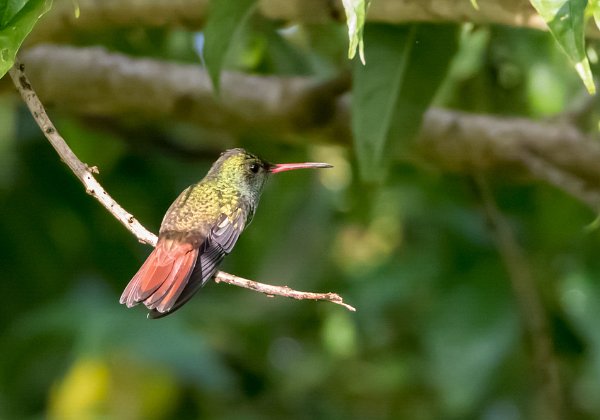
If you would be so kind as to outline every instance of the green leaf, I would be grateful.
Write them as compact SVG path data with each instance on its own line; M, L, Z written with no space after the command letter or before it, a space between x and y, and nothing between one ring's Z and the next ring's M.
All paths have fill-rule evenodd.
M214 91L218 93L220 86L220 74L228 52L236 35L251 12L257 0L237 0L233 1L211 0L208 17L204 31L205 43L203 55L208 72L212 82Z
M76 19L79 19L80 15L80 10L79 1L77 0L72 0L74 9L74 15Z
M369 46L366 52L370 65L363 66L356 62L353 73L352 128L357 155L362 178L367 181L380 181L385 174L391 154L408 145L419 131L423 116L448 70L450 61L457 49L458 39L458 27L454 25L444 25L424 24L405 26L395 26L379 24L370 24L365 35Z
M548 25L551 33L572 62L575 68L587 89L590 94L594 94L596 91L590 66L585 51L585 11L587 4L587 0L529 0Z
M471 3L474 9L479 10L479 6L477 0L471 0Z
M0 78L4 76L9 69L13 66L17 52L25 38L30 32L41 16L49 10L52 4L52 0L9 0L0 5Z
M600 1L598 0L589 0L588 8L587 9L587 13L592 16L593 16L596 26L600 29Z
M4 28L7 24L23 7L27 2L27 0L7 0L0 4L0 27Z
M349 40L349 47L348 56L350 60L356 55L356 51L358 48L360 60L364 64L366 63L364 53L363 31L365 23L366 14L371 0L342 0L343 6L346 14Z

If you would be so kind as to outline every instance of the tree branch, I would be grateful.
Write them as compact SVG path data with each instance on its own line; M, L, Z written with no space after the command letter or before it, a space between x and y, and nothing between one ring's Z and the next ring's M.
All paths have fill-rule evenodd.
M53 7L36 26L28 38L27 43L31 44L42 41L65 39L74 36L75 31L90 31L129 26L133 24L149 27L185 27L189 29L199 28L203 25L209 0L203 0L89 0L77 0L80 13L76 16L73 0L54 0Z
M40 98L46 103L55 103L77 113L96 116L137 115L152 119L166 117L198 123L209 129L232 131L237 134L249 129L284 131L289 132L296 116L297 103L305 104L305 93L317 83L302 77L288 78L247 76L235 73L227 73L222 76L222 89L219 99L215 97L208 74L198 65L187 65L149 59L135 59L122 54L109 53L103 48L79 48L49 45L43 45L24 51L21 57L28 69L28 76L35 84Z
M344 303L342 298L337 293L320 293L297 291L285 286L276 286L260 283L232 275L221 271L215 277L215 282L222 282L241 287L251 289L271 297L275 295L282 296L298 300L320 300L327 301L341 305L351 311L357 311L354 307Z
M120 222L137 237L140 242L152 245L156 245L156 237L142 226L132 215L125 210L106 192L92 174L99 173L97 167L90 167L79 160L66 143L49 118L41 102L24 72L24 66L16 59L14 66L9 70L9 74L36 122L61 159L84 185L86 192L95 198Z
M369 8L367 16L368 21L391 23L395 24L410 22L471 22L477 24L499 24L543 29L547 26L527 0L478 0L479 9L475 9L469 1L455 0L380 0L372 2ZM313 0L262 0L260 10L266 17L289 21L315 23L334 19L344 21L345 15L341 1Z
M64 139L58 132L52 123L24 71L24 65L17 60L9 72L13 82L30 111L36 122L61 159L71 170L84 185L86 192L98 200L108 211L143 243L155 246L158 238L149 231L130 214L119 205L103 188L93 175L99 173L97 167L90 167L81 161L69 147ZM286 286L276 286L264 284L238 277L218 270L215 276L215 282L222 282L257 291L271 296L275 295L298 299L306 299L327 301L344 306L347 310L356 311L354 307L344 303L342 298L338 294L332 293L321 293L305 292L293 290Z
M434 162L444 170L468 173L498 170L514 174L527 175L555 186L588 205L595 212L600 211L600 169L596 163L600 157L600 145L597 140L584 134L573 125L562 122L537 122L522 118L510 118L468 114L461 112L452 112L435 109L428 112L424 121L418 147L422 155L430 162Z
M207 73L197 65L178 64L146 59L137 59L96 48L79 48L45 45L26 50L22 57L44 103L54 103L75 113L92 116L117 117L136 115L152 120L173 118L194 123L210 131L235 135L251 132L258 133L266 140L294 142L310 139L351 144L350 114L349 79L346 74L332 81L320 82L304 77L285 78L224 73L220 99L214 97ZM595 211L600 210L600 143L565 120L538 122L522 118L477 115L440 109L430 109L425 116L421 133L414 148L422 160L444 170L471 173L475 171L501 171L534 177L557 187L587 204Z
M148 27L184 27L190 29L199 29L203 26L207 12L209 0L77 0L81 12L78 19L75 15L72 0L55 0L53 8L34 30L28 40L29 43L43 41L64 39L78 31L85 31L130 26L132 22ZM471 22L478 25L497 24L546 30L546 25L543 20L536 12L528 0L478 0L479 9L475 9L468 0L380 0L372 2L367 17L368 21L398 24L410 22L431 22L435 23L448 22ZM341 1L323 0L260 0L259 5L259 12L264 16L271 19L299 23L322 23L330 21L344 21L345 17ZM595 25L588 25L588 35L596 37L600 34Z

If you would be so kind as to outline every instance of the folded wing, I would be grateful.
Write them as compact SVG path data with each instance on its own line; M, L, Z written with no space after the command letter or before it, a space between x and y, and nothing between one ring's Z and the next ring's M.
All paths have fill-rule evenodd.
M193 265L190 270L187 261L181 265L191 271L183 278L184 282L178 282L177 287L169 288L168 291L160 290L162 286L154 290L155 298L150 297L144 302L150 310L149 318L159 318L171 314L182 306L203 286L213 277L225 255L229 254L243 230L246 222L246 213L242 207L231 216L221 215L207 237L199 246Z

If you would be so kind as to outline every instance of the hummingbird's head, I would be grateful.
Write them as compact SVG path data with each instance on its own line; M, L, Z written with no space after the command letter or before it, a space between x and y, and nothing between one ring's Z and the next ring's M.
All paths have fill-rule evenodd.
M270 164L254 155L249 153L242 149L238 148L228 150L222 153L218 160L214 163L209 172L207 177L213 178L225 186L234 188L246 196L252 197L260 195L269 174Z
M311 162L303 163L273 164L266 161L240 148L226 150L213 165L208 173L207 177L217 178L238 188L243 194L253 198L258 198L270 174L286 171L305 168L328 168L333 166L323 163L315 163Z

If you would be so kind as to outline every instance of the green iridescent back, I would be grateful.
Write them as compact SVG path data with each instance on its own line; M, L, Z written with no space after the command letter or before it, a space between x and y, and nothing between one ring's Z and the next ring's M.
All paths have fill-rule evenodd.
M244 212L242 220L247 224L252 218L268 175L269 163L241 149L234 149L224 152L211 168L205 178L198 183L189 187L180 194L167 211L161 225L160 234L174 234L178 233L202 237L206 237L223 215L233 220L237 220L239 212Z

